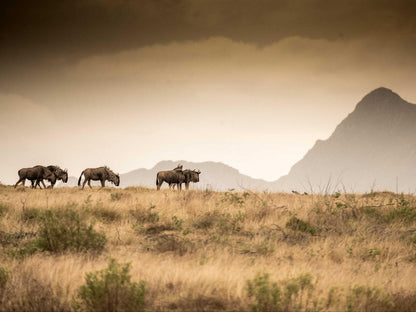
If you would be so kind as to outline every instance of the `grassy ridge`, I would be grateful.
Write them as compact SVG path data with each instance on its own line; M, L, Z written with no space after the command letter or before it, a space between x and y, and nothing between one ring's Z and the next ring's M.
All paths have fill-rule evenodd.
M141 287L145 310L188 311L240 310L257 311L413 311L416 304L416 197L385 192L365 194L301 195L276 193L192 191L179 193L141 188L80 190L76 188L63 188L51 190L35 190L0 186L0 310L83 310L91 310L91 303L80 297L81 290L86 288L86 274L117 270L106 266L114 259L129 268L120 279Z

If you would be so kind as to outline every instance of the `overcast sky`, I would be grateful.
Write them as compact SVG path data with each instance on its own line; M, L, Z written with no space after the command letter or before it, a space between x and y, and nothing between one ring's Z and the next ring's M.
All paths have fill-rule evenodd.
M18 169L39 164L56 164L69 170L70 175L78 176L84 168L108 165L116 172L124 173L137 168L151 168L160 160L221 161L253 177L274 180L287 173L292 165L303 157L317 139L326 139L365 94L380 86L390 88L411 103L416 103L416 4L412 1L316 1L176 0L129 1L117 0L58 1L28 1L1 3L0 25L0 182L16 183Z

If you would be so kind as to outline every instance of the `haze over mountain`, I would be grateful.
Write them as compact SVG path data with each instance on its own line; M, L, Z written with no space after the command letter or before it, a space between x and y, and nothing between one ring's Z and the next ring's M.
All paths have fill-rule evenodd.
M354 111L347 116L336 128L332 135L326 141L318 140L303 158L292 167L288 175L281 177L276 184L277 188L283 190L297 189L304 190L324 191L327 185L330 190L345 189L349 191L364 192L373 190L385 190L409 192L414 192L416 188L416 105L409 103L392 91L386 88L378 88L367 95L358 103Z

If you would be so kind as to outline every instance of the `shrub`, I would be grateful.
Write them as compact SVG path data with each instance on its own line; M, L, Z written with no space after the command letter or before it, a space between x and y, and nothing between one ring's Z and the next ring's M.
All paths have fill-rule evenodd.
M41 217L41 225L38 233L39 237L35 242L36 247L40 250L53 252L57 253L65 251L81 252L88 251L100 252L104 249L106 241L105 235L96 232L91 224L89 225L82 221L78 213L72 210L65 210L59 213L59 214L53 210L46 210Z
M152 249L153 251L161 253L172 252L180 256L182 256L187 253L195 251L195 243L190 240L181 236L173 234L161 234L149 240L154 242Z
M219 224L218 224L220 232L223 234L236 233L241 231L242 229L243 223L246 217L245 213L238 211L237 213L233 215L228 213L221 216L219 220Z
M160 218L158 212L153 212L153 210L157 207L154 205L149 205L151 206L147 209L142 208L138 208L134 210L130 210L130 214L136 219L136 222L141 223L154 223L158 222Z
M215 226L216 223L218 223L221 217L219 213L216 211L213 213L209 212L197 218L196 219L193 223L193 227L196 229L207 230Z
M97 206L91 208L91 214L102 222L109 223L117 221L120 221L122 217L120 213L117 211L113 209L109 208L107 208L101 205L97 205Z
M379 312L388 311L395 311L393 299L391 295L386 293L375 287L371 287L359 285L352 287L347 295L346 300L347 307L347 311L381 311Z
M410 224L416 221L416 206L412 205L402 197L397 208L392 211L386 216L385 215L384 221L387 223L397 221L401 221L405 223L406 224Z
M320 233L320 229L313 226L307 222L304 221L294 216L292 216L286 224L286 228L288 228L293 230L311 234L312 235L316 235Z
M275 282L271 282L268 273L257 274L253 280L247 280L247 287L248 297L252 299L252 303L250 306L253 311L277 312L284 311L305 311L318 310L318 301L324 301L318 298L312 299L315 286L312 282L312 275L308 273L304 273L294 278L281 281L280 285ZM327 301L327 307L331 306L332 302Z
M22 221L27 222L31 222L39 220L42 214L42 212L40 209L36 208L24 208L21 215Z
M255 312L259 311L263 312L267 312L282 311L282 297L281 290L277 283L270 281L268 272L263 274L257 274L253 280L247 280L247 287L248 297L254 299L254 303L250 305L251 309Z
M114 259L110 259L108 267L103 270L86 274L86 284L80 287L78 297L80 301L75 301L74 306L76 310L84 308L88 311L144 311L145 289L145 282L141 281L138 283L132 282L129 274L130 268L130 264L120 264Z
M116 193L111 193L111 200L113 201L117 201L121 199L122 195L121 193L115 192Z
M7 282L9 278L9 274L10 274L6 267L2 267L0 265L0 304L1 302L2 296L6 287Z
M232 191L230 192L225 192L224 194L224 198L220 201L231 204L234 206L242 207L245 203L245 201L250 194L247 192L241 193L243 194L237 193L233 193Z

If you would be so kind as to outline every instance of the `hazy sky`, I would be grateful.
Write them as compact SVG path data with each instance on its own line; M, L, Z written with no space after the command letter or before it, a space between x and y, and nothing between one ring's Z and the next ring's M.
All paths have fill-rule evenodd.
M141 167L150 168L161 160L222 161L253 177L274 181L282 175L311 148L317 139L326 139L365 94L380 86L390 88L411 103L416 103L416 5L414 1L321 1L299 0L284 1L242 0L165 0L139 1L105 0L69 1L11 1L1 5L0 20L0 182L16 183L18 168L41 164L55 164L69 169L70 175L78 176L84 168L107 164L115 171L122 173Z

